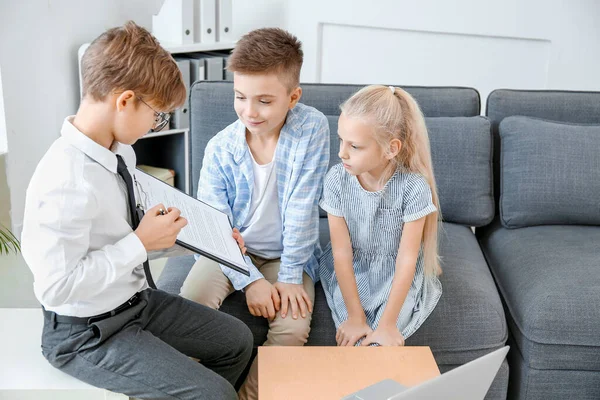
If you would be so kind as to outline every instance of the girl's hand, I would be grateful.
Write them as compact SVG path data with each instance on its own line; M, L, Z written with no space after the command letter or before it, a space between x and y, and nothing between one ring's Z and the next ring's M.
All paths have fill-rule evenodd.
M366 336L364 340L362 341L361 346L367 346L374 343L378 344L381 346L404 346L405 343L404 338L396 326L379 326L376 330Z
M245 256L247 250L245 246L245 242L240 232L237 228L233 228L232 235L233 237L236 241L243 255L244 254Z
M350 318L340 325L336 333L336 341L338 346L353 346L362 338L369 335L373 332L371 328L366 324L366 319Z

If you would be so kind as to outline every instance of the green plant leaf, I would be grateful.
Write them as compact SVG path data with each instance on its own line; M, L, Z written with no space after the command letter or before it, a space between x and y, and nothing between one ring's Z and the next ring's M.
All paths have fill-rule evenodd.
M15 237L13 233L7 228L4 225L0 224L0 255L4 254L8 254L12 251L16 253L20 252L21 249L19 240Z

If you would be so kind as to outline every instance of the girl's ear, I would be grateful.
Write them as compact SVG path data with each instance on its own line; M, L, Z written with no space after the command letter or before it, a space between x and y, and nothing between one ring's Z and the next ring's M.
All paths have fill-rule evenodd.
M399 153L402 147L402 142L398 139L392 139L390 142L387 157L390 160L396 157Z

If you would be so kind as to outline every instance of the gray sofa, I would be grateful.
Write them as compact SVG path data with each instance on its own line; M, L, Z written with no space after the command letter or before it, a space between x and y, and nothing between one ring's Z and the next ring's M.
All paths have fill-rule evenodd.
M492 123L495 141L494 167L499 214L491 224L477 230L477 236L503 299L508 323L511 349L508 357L510 368L509 399L600 399L600 96L599 92L530 91L495 90L488 98L486 113Z
M447 371L505 345L508 334L504 309L489 268L471 227L484 227L495 218L492 176L492 137L490 120L480 116L480 99L477 91L470 88L436 87L404 87L419 103L425 115L431 138L432 152L444 220L440 243L443 273L441 277L443 295L434 312L416 334L406 341L409 346L430 345L441 372ZM235 120L232 84L227 82L198 82L192 86L190 96L191 120L191 145L190 164L192 193L196 193L199 174L206 144L213 135ZM330 166L338 162L337 120L340 104L362 86L325 84L304 84L302 102L320 109L328 118L332 134ZM307 345L335 345L335 329L320 283L316 287L316 295L310 336ZM256 347L266 339L267 324L264 319L251 316L247 309L243 293L237 291L225 301L221 310L243 320L254 333ZM194 261L191 256L170 259L157 282L160 289L177 294ZM508 363L504 361L485 399L506 399L508 384ZM324 212L320 221L321 245L325 246L330 239Z

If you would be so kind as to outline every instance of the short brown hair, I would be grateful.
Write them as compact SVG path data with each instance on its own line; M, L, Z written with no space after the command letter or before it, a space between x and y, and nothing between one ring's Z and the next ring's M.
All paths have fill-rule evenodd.
M301 43L295 36L280 28L261 28L248 33L239 40L229 58L227 69L232 72L237 72L253 74L266 73L276 73L280 74L285 85L291 90L299 85L300 73L303 61L303 52L301 48Z
M160 111L171 111L179 107L185 102L186 92L181 73L172 57L147 30L130 21L123 26L109 29L92 42L85 52L82 58L82 93L84 97L89 96L95 100L102 101L111 93L128 90L132 90L139 96L153 102Z

